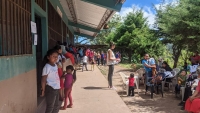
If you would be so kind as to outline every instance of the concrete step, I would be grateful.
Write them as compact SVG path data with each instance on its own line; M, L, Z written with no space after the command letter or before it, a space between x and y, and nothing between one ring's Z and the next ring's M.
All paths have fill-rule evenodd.
M38 97L37 102L38 105L36 113L45 113L46 106L46 102L45 97Z

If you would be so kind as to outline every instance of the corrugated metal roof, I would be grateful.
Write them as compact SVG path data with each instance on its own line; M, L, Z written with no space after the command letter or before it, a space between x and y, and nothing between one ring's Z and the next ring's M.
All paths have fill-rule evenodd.
M79 24L90 27L92 29L98 29L98 30L102 29L103 25L109 20L106 19L110 19L110 17L116 12L114 11L108 10L107 8L101 7L81 0L60 0L60 2L69 20L70 21L74 23ZM93 32L90 30L82 28L80 28L76 26L77 27L73 27L74 31L76 32L90 36L95 36L98 34L95 32ZM125 0L119 0L116 2L121 2Z

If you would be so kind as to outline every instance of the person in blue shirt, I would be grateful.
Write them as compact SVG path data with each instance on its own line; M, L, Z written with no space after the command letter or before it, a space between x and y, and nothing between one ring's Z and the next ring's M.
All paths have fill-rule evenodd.
M142 63L144 67L146 76L145 75L146 85L146 93L148 89L147 82L148 84L148 78L151 77L152 77L152 68L155 68L155 65L152 65L151 67L149 60L149 54L145 54L144 56L144 60L143 58ZM153 63L152 61L151 63Z
M116 53L115 57L118 58L119 58L119 52L116 52Z

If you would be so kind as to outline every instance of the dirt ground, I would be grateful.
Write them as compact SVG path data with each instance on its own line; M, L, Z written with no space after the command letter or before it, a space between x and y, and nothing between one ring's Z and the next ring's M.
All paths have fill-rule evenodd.
M122 86L122 82L123 84L120 74L119 76L119 72L122 72L126 74L127 75L128 75L133 72L132 71L131 69L126 69L117 65L115 68L113 79L113 83L117 90L116 90L119 95L123 100L132 112L133 113L186 113L186 112L179 109L182 107L178 106L178 103L182 100L175 98L175 96L173 92L172 94L172 90L168 90L168 88L165 88L164 95L162 99L161 93L156 95L155 93L153 99L150 98L150 93L149 93L146 95L145 96L144 89L144 85L141 83L139 86L139 95L135 89L135 96L133 97L127 97L125 93L125 91ZM106 66L99 66L99 68L106 78L107 80L107 73L108 67Z

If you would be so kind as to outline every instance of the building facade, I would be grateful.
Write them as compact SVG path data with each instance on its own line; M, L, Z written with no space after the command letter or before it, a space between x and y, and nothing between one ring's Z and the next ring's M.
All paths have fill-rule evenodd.
M56 45L57 41L63 42L67 42L69 44L74 44L74 35L78 35L84 37L90 38L91 39L95 37L114 14L116 11L120 11L121 7L125 0L0 0L0 113L36 113L42 103L44 102L44 98L40 98L40 87L42 68L42 60L48 50ZM36 23L36 30L35 28Z
M39 100L38 99L40 89L36 88L39 87L41 77L35 75L40 75L42 69L41 64L43 57L48 49L54 47L57 41L66 41L69 43L73 43L73 30L67 24L67 19L66 15L60 15L64 13L60 3L56 0L0 0L0 113L35 113L36 111ZM37 33L31 33L31 21L35 22L37 27ZM37 37L37 45L33 44L35 34Z

